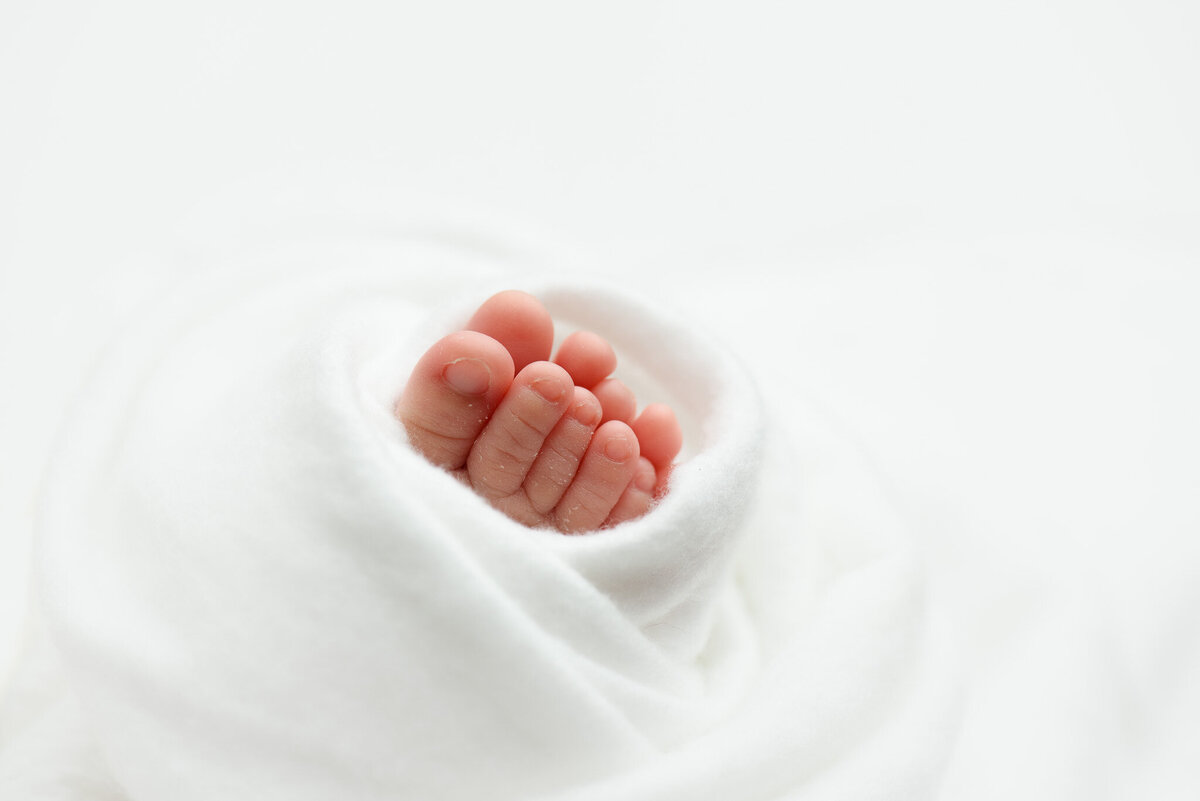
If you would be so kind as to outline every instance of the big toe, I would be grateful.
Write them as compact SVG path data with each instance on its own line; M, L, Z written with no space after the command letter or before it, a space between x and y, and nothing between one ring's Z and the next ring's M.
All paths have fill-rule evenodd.
M439 340L419 360L396 406L396 414L405 427L411 444L430 461L441 467L452 470L463 467L473 444L512 383L514 375L514 361L506 346L492 337L476 331L460 331Z
M466 329L486 334L499 342L510 352L517 373L532 363L549 359L553 343L554 329L553 321L548 311L536 297L517 290L507 290L494 295L482 304L468 322Z

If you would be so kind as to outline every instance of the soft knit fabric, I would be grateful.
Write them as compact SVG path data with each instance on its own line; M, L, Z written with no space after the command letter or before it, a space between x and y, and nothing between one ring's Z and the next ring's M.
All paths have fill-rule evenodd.
M219 272L163 304L125 334L82 397L46 490L38 569L46 642L32 646L20 702L7 713L0 752L0 798L149 801L463 799L762 801L793 798L931 798L952 745L957 717L954 655L924 603L919 563L908 535L853 452L798 401L788 421L765 421L759 398L735 358L705 337L702 321L685 321L611 288L518 276L487 254L415 241L391 246L359 267L324 267L283 260ZM440 336L461 327L472 307L497 288L530 290L546 303L562 335L573 328L592 329L615 344L622 376L644 399L670 402L681 415L687 446L667 497L643 519L581 537L525 528L504 516L410 449L391 409L417 356Z

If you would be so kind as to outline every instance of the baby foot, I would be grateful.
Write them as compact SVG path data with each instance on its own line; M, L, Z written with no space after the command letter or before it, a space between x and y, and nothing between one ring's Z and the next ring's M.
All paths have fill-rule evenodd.
M568 533L589 531L631 520L645 514L665 489L672 461L680 451L683 434L670 407L652 403L638 416L635 395L619 380L609 377L617 363L610 343L593 333L576 332L565 339L552 362L553 323L547 310L532 295L508 290L486 300L463 329L435 343L418 362L395 409L414 447L432 462L456 475L503 513L525 525L553 527Z

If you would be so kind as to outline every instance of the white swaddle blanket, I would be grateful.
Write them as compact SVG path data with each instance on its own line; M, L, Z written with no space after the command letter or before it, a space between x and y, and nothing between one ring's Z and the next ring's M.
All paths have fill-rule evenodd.
M38 569L43 616L65 679L45 697L70 697L69 713L30 713L8 731L0 757L0 797L160 801L369 799L738 800L932 797L954 738L957 705L952 653L927 612L914 546L857 457L797 400L788 399L789 420L766 423L755 390L736 360L706 339L701 328L610 289L514 274L501 257L429 240L276 255L205 279L128 330L86 392L61 447L45 498ZM666 499L643 519L590 535L568 536L515 524L410 449L391 409L417 356L493 291L511 286L538 294L564 332L584 327L610 339L619 354L618 372L644 399L671 402L684 424L686 448Z

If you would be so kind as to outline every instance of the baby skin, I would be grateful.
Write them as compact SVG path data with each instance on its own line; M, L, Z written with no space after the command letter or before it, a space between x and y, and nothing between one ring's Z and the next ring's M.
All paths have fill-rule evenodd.
M551 361L555 326L548 312L535 297L513 290L491 296L473 315L464 330L446 336L431 347L418 362L395 408L413 447L434 464L451 472L505 515L530 527L549 527L573 534L605 528L643 516L666 490L671 466L682 445L681 429L672 410L664 404L649 404L639 415L633 391L611 375L617 365L612 345L595 334L578 331L565 339Z

